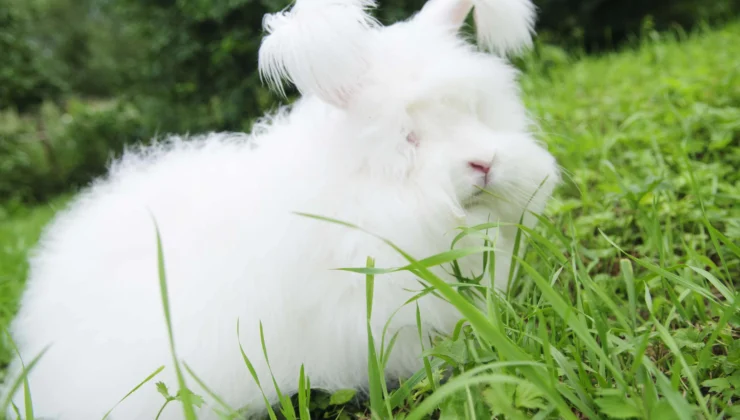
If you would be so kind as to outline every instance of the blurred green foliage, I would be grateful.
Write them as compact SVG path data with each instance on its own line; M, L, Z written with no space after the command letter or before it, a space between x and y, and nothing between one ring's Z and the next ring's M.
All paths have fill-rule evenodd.
M544 38L565 46L582 48L591 53L611 50L638 38L646 28L662 31L672 28L688 30L701 23L714 23L725 22L740 13L740 2L735 0L556 0L534 0L539 7L538 27L543 33Z
M43 202L56 195L84 185L94 176L103 173L110 159L121 152L126 145L148 140L150 132L138 110L129 104L112 102L108 103L86 103L71 100L63 109L51 102L45 102L35 115L20 115L13 110L0 112L0 197L24 202Z
M103 172L106 162L127 144L148 138L156 133L249 130L253 120L275 106L277 98L261 84L256 69L263 14L282 9L291 2L287 0L0 0L0 198L0 203L14 197L26 201L43 200L59 192L85 183ZM517 60L518 65L536 66L538 72L567 61L572 51L593 53L617 48L645 29L689 28L698 22L719 22L737 14L740 4L737 0L566 0L535 0L540 10L538 28L540 43L534 53L536 60ZM425 4L425 0L380 0L378 19L387 24L405 18ZM118 105L102 110L93 105L112 99ZM70 123L61 123L46 115L53 109Z
M0 2L0 108L14 107L21 110L26 110L30 106L40 102L45 98L57 98L66 87L64 81L49 69L53 64L45 55L42 48L31 39L32 23L35 18L35 10L30 7L15 7L11 4L4 7Z

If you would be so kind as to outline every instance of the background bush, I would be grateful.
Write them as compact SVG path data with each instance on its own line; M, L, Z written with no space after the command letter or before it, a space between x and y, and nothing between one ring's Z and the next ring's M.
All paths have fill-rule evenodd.
M56 195L84 185L93 177L102 173L110 159L119 154L127 144L132 144L149 138L149 129L144 126L144 120L135 107L124 103L87 104L72 100L61 109L51 102L44 103L35 116L23 116L13 111L0 112L0 197L27 202L43 202Z
M42 47L32 41L32 28L35 17L35 10L27 5L22 7L18 4L11 2L4 4L0 1L0 82L0 109L9 108L15 108L24 111L47 98L56 98L66 89L66 83L50 69L56 64L45 58Z
M544 0L535 0L540 9L538 26L544 33L544 37L571 48L583 48L590 52L607 51L620 46L642 32L645 22L651 29L664 30L675 27L688 30L700 23L714 23L723 22L740 12L740 2L732 0Z
M225 130L248 130L253 119L276 105L276 98L260 83L256 68L263 14L285 8L289 0L5 0L0 0L0 114L0 202L9 200L38 201L86 183L104 171L107 161L127 144L151 137L155 133ZM568 61L569 52L597 53L621 47L646 28L650 30L689 29L701 22L718 23L739 12L740 2L733 0L536 0L539 10L537 60L516 60L526 72L534 64L539 72ZM378 17L386 24L406 17L421 7L425 0L381 0ZM101 101L115 106L100 107Z

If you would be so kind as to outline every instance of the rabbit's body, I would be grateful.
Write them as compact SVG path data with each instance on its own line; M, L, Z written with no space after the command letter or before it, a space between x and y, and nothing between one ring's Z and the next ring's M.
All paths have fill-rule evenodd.
M27 360L53 344L30 375L37 415L63 419L98 419L139 382L161 365L168 366L157 378L177 390L159 289L156 240L152 215L157 219L162 239L177 354L225 401L237 408L245 404L264 405L240 353L236 327L239 319L242 345L266 388L272 388L270 375L263 360L259 331L261 320L274 374L283 392L295 393L301 363L315 386L331 389L350 388L367 380L364 276L330 269L364 266L367 255L375 257L379 265L392 267L403 264L397 254L368 235L289 213L291 208L337 217L349 215L341 206L354 206L351 221L381 232L418 256L444 251L450 240L441 231L422 231L413 221L417 208L378 209L372 202L372 191L386 191L371 185L358 185L357 202L348 203L338 197L347 196L346 183L318 185L306 171L291 172L289 164L299 168L300 144L293 155L279 157L286 169L282 175L260 162L273 161L280 148L251 151L244 138L221 142L222 136L210 135L199 149L182 143L153 160L129 157L129 163L91 190L49 228L35 260L22 308L13 325L14 338ZM412 295L401 288L421 289L412 276L407 273L379 277L375 290L374 331L379 338L386 319ZM164 398L154 390L153 382L127 399L113 414L112 419L153 419ZM389 376L410 374L418 365L418 336L412 323L407 334L400 335ZM458 316L439 303L422 304L425 321L446 331ZM306 184L307 188L282 192L274 183ZM404 230L391 232L384 228L387 218L396 218ZM174 403L161 418L179 418L182 409ZM406 322L414 317L412 305L398 318ZM201 395L205 395L190 379L189 384Z
M366 232L296 214L305 213L347 221L388 240L419 259L449 250L459 226L499 221L516 224L525 210L541 212L558 178L555 160L527 134L527 119L517 95L513 71L500 60L475 53L444 31L432 31L423 20L416 24L431 30L423 36L440 44L415 53L413 22L396 25L374 38L368 61L389 63L366 72L361 86L385 85L384 89L328 90L323 84L269 121L260 124L253 136L212 134L195 139L175 139L127 154L49 226L32 260L28 285L11 332L26 363L51 344L29 376L36 415L60 420L101 418L118 400L161 365L167 366L155 379L177 390L161 299L154 219L161 233L176 353L214 392L233 408L264 409L261 395L242 358L239 343L253 363L270 402L277 398L262 350L259 326L261 322L273 376L284 393L295 393L302 364L314 388L361 388L367 385L366 297L364 275L334 269L364 266L370 256L382 267L399 267L407 263L397 251ZM406 305L394 316L386 338L400 332L385 373L389 379L410 375L422 366L415 305ZM371 328L379 341L388 318L422 287L412 273L403 271L377 276ZM124 400L110 416L115 420L154 418L164 400L150 383ZM449 333L461 316L449 304L430 294L418 301L425 333ZM502 289L507 282L516 228L506 227L489 231L497 246L494 284ZM200 419L216 418L213 409L219 405L185 373L192 390L206 399ZM482 255L461 260L463 275L483 273ZM405 68L409 69L415 83L387 83ZM170 404L160 419L182 418L180 404ZM432 270L446 281L457 281L440 266ZM393 100L374 102L389 89L399 97ZM11 379L21 371L19 360L10 369ZM467 237L459 246L484 244ZM23 393L15 394L14 404L23 407ZM493 194L478 194L477 184ZM527 214L525 223L532 226L535 218ZM389 47L399 60L388 58ZM409 106L411 98L423 98Z

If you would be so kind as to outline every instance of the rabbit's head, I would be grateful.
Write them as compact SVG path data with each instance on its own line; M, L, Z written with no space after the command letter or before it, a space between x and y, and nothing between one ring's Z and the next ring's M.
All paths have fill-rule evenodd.
M516 71L502 56L530 45L534 18L534 7L529 0L430 0L413 18L384 27L366 12L375 5L372 0L299 0L291 9L265 18L264 25L267 32L260 51L260 70L263 77L281 93L283 79L293 83L307 100L318 102L331 109L325 114L336 142L331 148L345 150L343 159L350 159L352 167L427 191L443 191L454 202L458 212L467 213L476 207L493 208L504 218L517 220L528 201L532 211L541 211L558 178L557 167L552 156L536 142L528 132L529 123L516 84ZM470 10L474 10L479 46L466 41L460 30Z

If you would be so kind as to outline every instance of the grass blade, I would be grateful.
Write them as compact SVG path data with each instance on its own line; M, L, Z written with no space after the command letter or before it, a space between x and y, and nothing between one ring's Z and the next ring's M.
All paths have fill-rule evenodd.
M0 407L0 415L5 415L12 402L12 398L21 386L23 387L24 399L24 410L25 418L29 420L34 419L34 414L32 398L28 376L30 372L51 346L45 347L39 354L32 359L30 363L26 366L22 359L18 348L10 335L6 333L9 341L21 363L21 373L19 376L8 389L8 393L6 399Z
M373 417L388 418L393 418L383 398L383 384L384 380L381 368L381 364L377 356L376 351L371 322L373 301L374 283L374 275L369 273L366 276L366 319L368 350L368 373L369 383L370 405L372 411ZM368 258L366 266L369 268L374 268L375 262L372 258Z
M163 370L164 370L165 366L161 366L157 369L141 382L137 385L130 391L109 410L104 416L102 420L106 420L109 416L111 412L112 412L125 400L131 395L152 379L157 375Z
M190 390L187 388L185 379L180 366L177 356L172 328L171 316L164 259L163 247L159 228L156 221L153 217L153 222L155 227L157 247L157 252L158 274L162 304L168 333L170 348L180 390L184 415L186 420L196 420L195 412Z
M199 378L195 373L187 364L183 362L183 365L186 370L193 378L200 387L215 401L228 413L232 416L236 414L236 410L231 407L221 398L206 385L204 381Z
M260 321L259 325L260 339L264 357L278 397L281 407L281 411L286 418L291 419L295 419L295 409L289 396L283 394L278 384L270 365L264 334L262 322Z
M299 416L301 420L311 420L311 415L309 410L310 394L310 383L305 375L304 368L303 364L301 366L299 375L298 394L299 405L298 408L299 412Z
M659 333L662 340L670 349L673 355L680 363L698 402L700 408L707 419L712 418L707 408L707 404L705 399L699 388L699 386L691 369L677 344L666 328L661 323L654 319L654 324Z
M431 389L434 390L437 388L436 380L432 372L431 365L427 356L422 356L425 371L427 375ZM423 334L420 311L419 307L417 302L416 307L416 316L417 328L422 354L425 348L424 343Z
M249 372L259 389L262 395L266 409L271 420L277 420L277 417L272 406L267 398L263 388L260 382L259 378L253 365L247 356L245 352L241 343L240 334L240 322L241 321L237 320L237 339L241 355L244 362L247 367Z

